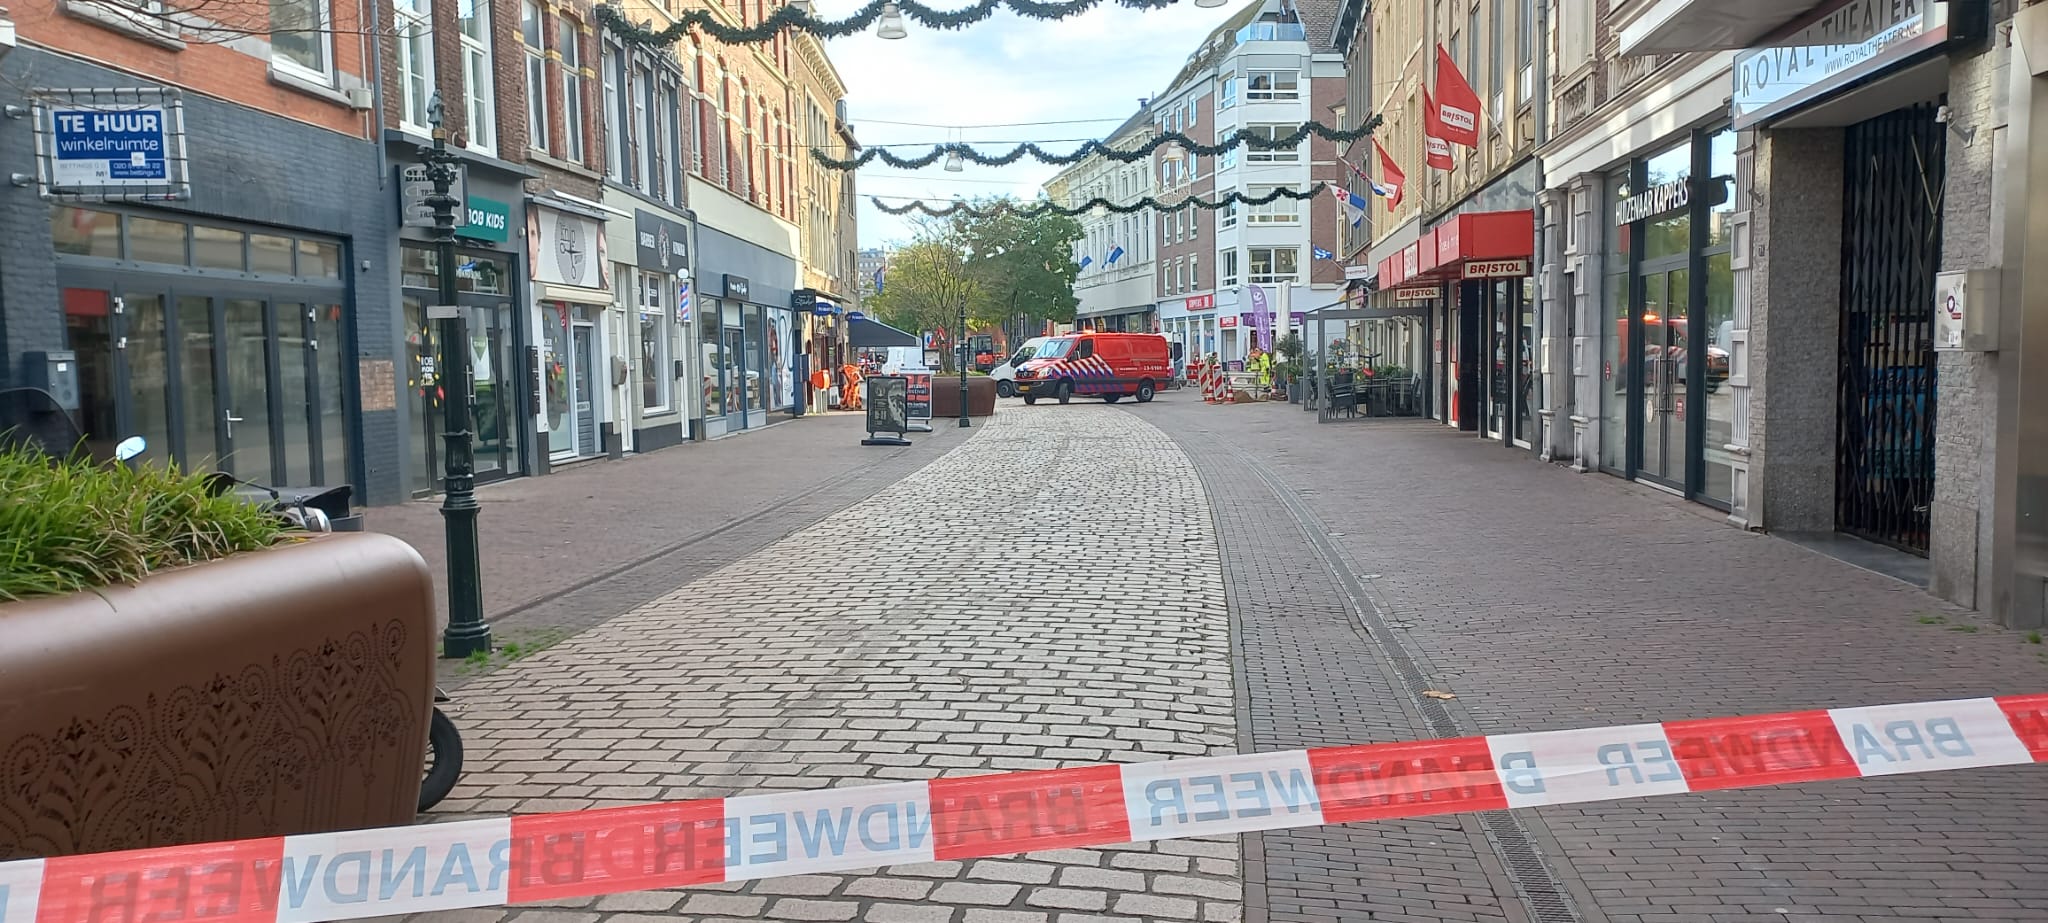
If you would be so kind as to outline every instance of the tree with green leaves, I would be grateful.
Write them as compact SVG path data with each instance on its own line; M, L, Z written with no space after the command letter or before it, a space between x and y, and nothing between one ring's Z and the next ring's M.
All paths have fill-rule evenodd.
M1072 323L1078 303L1072 287L1080 269L1072 258L1072 247L1082 236L1081 224L1071 217L1053 214L1027 216L993 208L998 199L973 202L981 216L961 212L945 218L926 218L917 224L917 239L892 256L881 293L867 300L880 320L913 333L944 327L958 337L959 311L964 300L970 329L1001 325L1016 332L1037 331L1047 321Z

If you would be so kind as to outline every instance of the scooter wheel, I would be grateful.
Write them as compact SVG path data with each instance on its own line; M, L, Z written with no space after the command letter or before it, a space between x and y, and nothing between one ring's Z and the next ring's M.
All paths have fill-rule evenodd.
M463 745L455 725L437 706L432 712L429 729L423 782L419 797L418 810L423 813L438 804L452 791L460 774L463 760Z

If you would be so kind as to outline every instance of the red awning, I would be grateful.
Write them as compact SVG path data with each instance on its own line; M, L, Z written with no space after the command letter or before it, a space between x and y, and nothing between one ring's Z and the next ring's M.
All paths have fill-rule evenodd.
M1534 213L1530 210L1458 214L1428 232L1411 249L1419 249L1413 272L1403 281L1430 281L1529 276L1532 272L1534 233Z

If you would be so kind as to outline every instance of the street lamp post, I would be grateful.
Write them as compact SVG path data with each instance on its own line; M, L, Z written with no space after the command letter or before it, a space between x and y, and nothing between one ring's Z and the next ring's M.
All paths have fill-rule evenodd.
M421 153L434 191L424 200L432 211L437 262L438 304L428 311L438 328L440 381L444 414L444 482L442 507L447 555L449 622L443 633L443 658L460 659L492 649L491 627L483 620L480 571L479 508L474 495L473 416L474 387L466 320L458 304L455 231L456 209L463 204L452 194L458 157L447 149L443 102L437 91L430 102L429 117L433 132L433 147Z
M970 428L968 405L969 389L967 372L968 356L967 341L967 310L964 298L960 301L956 342L956 346L959 383L959 408L958 427L963 428Z

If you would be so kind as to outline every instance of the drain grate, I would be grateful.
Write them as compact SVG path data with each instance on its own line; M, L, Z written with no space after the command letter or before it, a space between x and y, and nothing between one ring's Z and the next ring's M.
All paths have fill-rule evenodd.
M1369 592L1357 578L1348 556L1330 537L1309 508L1262 463L1241 450L1232 449L1288 509L1347 596L1348 605L1367 633L1380 647L1409 696L1431 731L1440 737L1476 736L1478 730L1467 727L1442 700L1422 694L1433 688L1421 666L1390 627ZM1518 893L1531 912L1534 923L1583 923L1585 919L1561 880L1534 842L1526 825L1510 811L1490 811L1478 816L1491 848L1499 856Z

